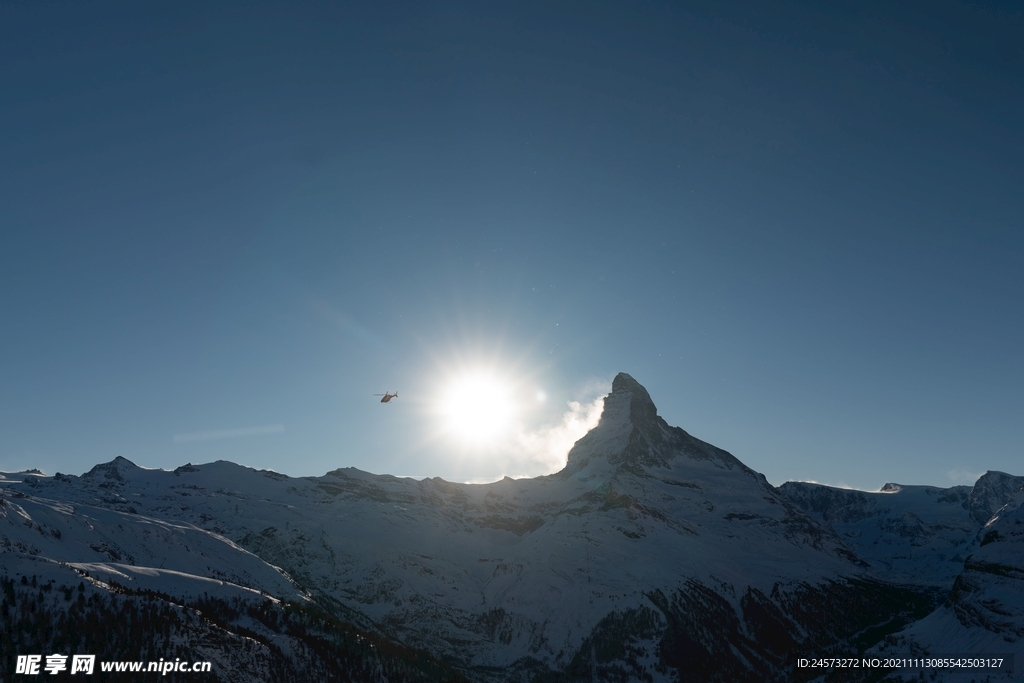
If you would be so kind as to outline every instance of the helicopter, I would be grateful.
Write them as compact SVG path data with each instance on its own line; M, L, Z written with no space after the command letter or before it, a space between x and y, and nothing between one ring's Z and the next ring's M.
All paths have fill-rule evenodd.
M388 403L394 398L398 398L398 393L397 391L393 393L377 394L373 394L376 396L383 396L380 402L383 403Z

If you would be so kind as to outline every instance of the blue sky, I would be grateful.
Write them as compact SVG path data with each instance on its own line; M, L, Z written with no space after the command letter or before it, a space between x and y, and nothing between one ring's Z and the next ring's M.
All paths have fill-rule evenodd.
M372 472L478 480L546 473L556 462L533 451L564 442L566 412L584 422L590 404L621 370L645 384L667 421L726 449L777 484L793 478L872 489L887 483L966 484L989 468L1022 474L1024 290L1024 20L1019 5L939 3L640 3L210 3L2 2L0 12L0 468L80 473L117 455L162 468L222 459L303 476L352 465ZM473 372L490 373L502 398L483 393L471 409L515 407L501 439L467 443L437 412L454 385ZM396 389L401 397L385 407L372 394Z

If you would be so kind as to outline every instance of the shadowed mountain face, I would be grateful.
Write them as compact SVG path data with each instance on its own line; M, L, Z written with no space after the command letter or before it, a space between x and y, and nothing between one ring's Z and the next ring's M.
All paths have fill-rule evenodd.
M794 668L796 652L854 654L931 611L953 575L904 586L910 563L899 564L900 580L893 582L877 556L859 557L856 537L836 519L874 519L871 506L858 499L834 499L796 486L779 490L728 453L664 423L646 390L625 373L616 376L599 425L575 444L562 471L551 476L481 485L454 484L437 478L417 481L341 468L321 477L295 478L223 462L144 471L121 457L80 477L6 476L7 502L0 512L4 566L89 574L94 590L153 591L182 605L212 591L226 600L266 602L263 592L320 610L362 632L457 670L471 680L564 681L581 680L732 681L808 680L815 676ZM896 527L889 528L892 554L928 536L931 512L906 504ZM971 506L969 492L938 490L937 497L959 497L965 533L974 513L995 499ZM956 534L943 528L936 549ZM268 645L262 656L283 658ZM233 621L222 618L219 626L231 631Z

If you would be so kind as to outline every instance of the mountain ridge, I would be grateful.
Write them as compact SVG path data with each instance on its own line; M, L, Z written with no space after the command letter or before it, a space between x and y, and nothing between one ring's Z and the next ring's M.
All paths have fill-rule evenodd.
M318 477L294 477L220 461L165 470L144 470L122 456L82 474L0 479L5 491L26 497L3 504L0 532L5 567L46 560L89 573L101 591L114 577L137 592L164 585L186 601L219 580L224 599L265 600L264 593L317 607L361 630L439 658L472 680L567 681L598 674L606 680L801 680L790 654L795 649L852 654L880 644L885 636L924 617L947 598L973 547L983 512L1011 501L1017 478L993 473L977 491L901 486L870 495L790 482L777 488L732 455L664 422L643 385L624 373L616 376L598 425L572 446L564 470L544 477L464 485L437 478L415 480L340 468ZM193 539L183 552L167 553L157 528ZM236 556L251 564L244 574L231 565Z

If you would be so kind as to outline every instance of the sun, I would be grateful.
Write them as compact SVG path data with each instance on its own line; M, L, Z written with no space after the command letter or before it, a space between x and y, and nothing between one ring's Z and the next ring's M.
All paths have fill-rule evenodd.
M453 379L440 399L440 412L447 432L469 446L482 446L494 443L509 432L513 424L516 412L512 389L509 384L495 375L485 372L471 372Z

